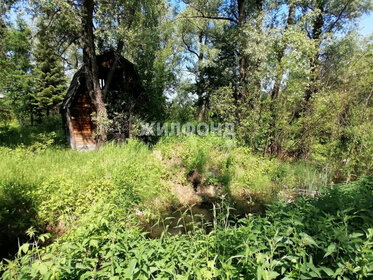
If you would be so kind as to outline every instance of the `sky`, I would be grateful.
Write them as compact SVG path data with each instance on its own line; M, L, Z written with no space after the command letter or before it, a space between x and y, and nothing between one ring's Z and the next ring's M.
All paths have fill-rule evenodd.
M360 19L359 26L359 32L364 36L368 36L372 34L373 34L373 13L369 13L371 14L365 15Z

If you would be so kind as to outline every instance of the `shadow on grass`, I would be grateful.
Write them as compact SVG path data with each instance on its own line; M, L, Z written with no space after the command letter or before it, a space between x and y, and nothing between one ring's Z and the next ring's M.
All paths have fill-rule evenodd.
M0 258L12 258L19 248L17 247L29 239L28 238L25 232L31 227L37 227L37 221L36 219L37 215L36 206L30 194L32 186L16 185L5 185L0 187Z

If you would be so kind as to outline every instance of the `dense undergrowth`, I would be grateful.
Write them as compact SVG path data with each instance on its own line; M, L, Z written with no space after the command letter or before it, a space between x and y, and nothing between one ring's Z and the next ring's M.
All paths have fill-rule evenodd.
M50 117L42 120L38 126L21 126L17 121L13 121L6 125L0 125L0 147L23 148L27 147L30 150L37 150L44 149L51 145L57 146L56 145L63 147L65 144L65 134L62 128L61 121L60 117Z
M44 133L30 129L19 144L9 147L3 134L4 145L0 149L0 244L3 260L0 273L4 279L247 279L337 279L368 279L372 274L372 248L373 228L372 213L373 185L372 178L367 177L356 183L318 189L322 186L330 185L334 174L332 169L307 162L286 162L256 155L229 138L193 136L163 139L151 147L134 140L124 144L108 144L98 151L88 153L72 151L62 145L61 134L48 131ZM215 194L208 202L209 217L192 216L193 200L184 199L175 189L201 197L204 188L214 188ZM164 232L158 239L150 239L146 231L154 220L163 225ZM296 199L298 189L313 191L318 190L319 198ZM184 228L183 234L169 235L167 230L169 226ZM188 179L191 174L198 177L197 193L193 191L193 183ZM182 211L182 215L172 218L175 209ZM177 219L176 223L168 223L173 219Z
M30 232L33 242L23 244L15 260L5 261L3 279L204 279L369 279L373 274L373 210L371 202L373 198L373 178L366 178L357 183L324 190L321 196L315 199L299 199L292 204L280 203L270 206L266 217L252 216L241 219L235 224L230 222L226 206L222 204L217 206L211 231L206 231L203 223L195 226L194 230L187 233L171 236L166 234L158 239L149 239L136 227L135 218L130 210L133 203L124 198L111 203L97 203L89 210L79 224L51 245L41 249L39 247L46 236L36 238Z

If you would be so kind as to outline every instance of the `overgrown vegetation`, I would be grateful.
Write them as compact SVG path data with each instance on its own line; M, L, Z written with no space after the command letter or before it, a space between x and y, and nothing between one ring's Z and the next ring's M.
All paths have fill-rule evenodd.
M372 2L365 0L283 0L127 0L93 1L36 0L28 1L0 0L0 276L4 279L289 279L373 279L373 145L373 37L359 34L358 23L362 16L373 12ZM185 135L181 136L141 135L143 123L160 121L169 127L176 123L234 124L234 137ZM80 105L69 109L90 112L86 114L69 114L76 138L98 149L91 152L77 152L69 149L59 112L70 79L79 68L82 72L73 84L80 87L74 98L85 96ZM117 55L129 60L139 78L139 94L130 95L123 91L130 79L118 66ZM98 64L97 58L100 53L114 54Z
M120 279L181 278L185 279L242 278L274 279L279 277L291 279L312 278L334 279L338 276L363 279L372 273L372 207L370 202L373 197L372 178L368 177L350 185L318 189L332 183L333 171L299 162L286 162L256 155L229 138L188 136L164 138L151 148L140 142L132 140L123 145L109 144L96 152L84 153L69 150L54 143L49 133L37 136L38 142L25 143L15 148L2 147L0 164L1 208L0 216L2 248L10 253L19 251L13 260L2 260L3 279L29 279L36 278L55 279L116 277ZM194 198L180 197L177 187L186 193L193 187L187 176L192 170L200 175L198 192L203 198L203 189L213 188L216 192L209 199L202 198L210 215L193 214ZM298 188L319 192L319 198L296 198ZM160 224L163 231L159 238L149 239L147 232ZM267 203L274 203L262 215ZM177 234L173 233L173 227L182 228ZM181 213L173 218L175 209Z
M215 205L214 218L211 222L205 221L193 224L193 229L184 234L172 235L164 234L158 239L149 239L139 229L131 191L112 190L112 196L107 195L88 208L86 212L73 228L51 245L42 247L49 235L38 236L29 231L30 241L22 245L15 260L5 261L3 279L54 279L89 278L104 279L108 278L121 279L252 279L316 279L367 279L372 276L373 244L372 217L373 182L372 178L366 178L356 183L323 189L319 198L301 198L292 203L278 203L269 207L265 218L255 215L240 219L235 224L229 214L229 205L222 201Z

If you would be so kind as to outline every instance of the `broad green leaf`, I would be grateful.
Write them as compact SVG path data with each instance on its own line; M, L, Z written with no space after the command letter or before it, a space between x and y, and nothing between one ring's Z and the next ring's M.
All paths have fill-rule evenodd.
M331 244L330 244L326 250L326 252L324 256L324 258L334 253L335 251L336 253L336 245L337 244L333 243Z
M317 247L319 246L317 244L312 237L305 233L300 233L300 235L302 238L303 243L306 245L311 245Z

